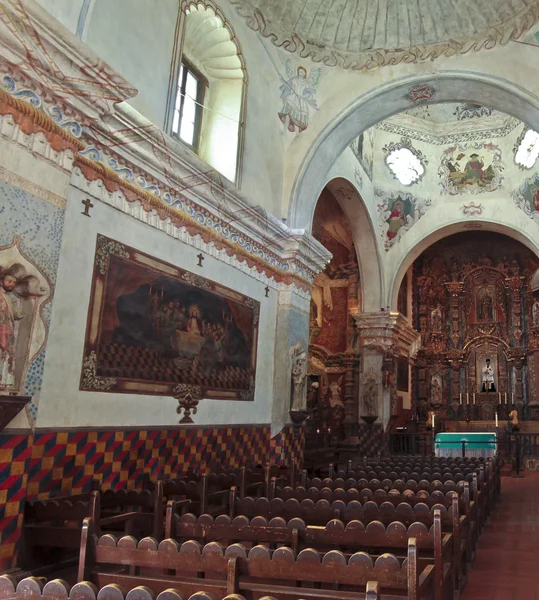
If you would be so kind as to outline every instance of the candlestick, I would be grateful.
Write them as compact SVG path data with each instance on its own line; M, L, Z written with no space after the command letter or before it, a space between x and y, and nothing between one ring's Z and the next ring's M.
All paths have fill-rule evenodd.
M466 397L467 395L467 399L466 404L469 405L469 392L467 392Z
M514 404L514 393L512 393L512 404Z
M459 404L462 404L462 393L460 393L459 396Z
M507 392L505 392L505 403L507 406Z
M435 424L435 417L434 412L431 416L431 422L433 431L434 430Z
M472 397L473 402L474 406L476 401L475 398L475 393L473 393L473 399Z
M497 429L498 427L498 415L496 412L495 417L495 425Z

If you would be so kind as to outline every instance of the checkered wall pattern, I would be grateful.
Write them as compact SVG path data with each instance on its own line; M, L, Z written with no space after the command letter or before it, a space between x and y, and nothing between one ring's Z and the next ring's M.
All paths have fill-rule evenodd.
M125 487L137 487L146 473L155 479L168 477L188 469L196 470L229 466L238 467L247 463L269 462L285 465L301 460L303 452L303 436L295 436L292 427L286 427L271 440L269 426L234 427L152 430L40 432L28 435L0 435L0 571L11 568L20 536L25 500L46 499L60 495L90 492L92 480L96 480L103 489L117 489Z
M358 454L361 456L375 456L380 453L384 454L386 442L382 426L377 424L373 425L364 425L360 424L358 430Z

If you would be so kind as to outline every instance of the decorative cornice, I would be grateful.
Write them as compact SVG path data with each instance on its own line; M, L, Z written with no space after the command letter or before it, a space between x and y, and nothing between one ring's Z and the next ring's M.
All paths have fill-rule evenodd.
M28 135L42 132L53 149L58 152L69 149L75 152L84 149L85 144L67 131L58 125L49 117L27 102L14 97L0 88L0 115L5 115L9 114L13 116L15 122L24 134Z
M36 197L45 201L60 209L65 210L67 203L66 199L35 184L22 177L19 175L1 167L0 168L0 179L24 190Z
M406 64L417 63L442 57L451 57L485 49L491 49L498 45L504 45L519 38L534 25L539 17L539 3L535 0L531 2L518 14L513 16L505 21L469 37L456 37L450 40L432 43L416 44L407 48L378 48L356 52L338 49L315 39L306 38L294 31L281 28L278 23L266 19L262 11L249 0L229 0L238 12L246 21L248 26L270 40L276 46L292 53L296 53L303 58L308 58L317 63L321 62L330 67L337 66L344 69L359 70L371 69L383 66L393 66L402 62Z
M191 243L194 236L199 236L205 244L214 248L213 255L231 265L230 256L247 264L251 276L263 275L304 295L309 294L315 275L326 267L330 253L305 231L294 231L257 205L185 147L168 136L128 105L113 107L113 103L127 98L130 92L125 81L75 38L71 39L67 32L32 0L0 0L0 45L2 85L0 92L0 113L10 114L25 134L42 133L55 151L68 150L75 154L73 166L89 182L100 180L109 199L101 192L95 197L109 203L114 192L121 192L128 205L116 202L115 208L133 214L129 206L138 201L148 215L144 222L152 223L154 214L162 224L156 226L165 231L171 224L176 232L183 227L188 233L184 241ZM36 51L32 43L38 46L47 65L26 64L23 59L25 53Z
M364 348L372 349L395 356L401 356L412 358L416 356L421 344L421 334L414 329L403 315L397 312L384 311L375 313L357 313L352 315L360 332L360 345Z

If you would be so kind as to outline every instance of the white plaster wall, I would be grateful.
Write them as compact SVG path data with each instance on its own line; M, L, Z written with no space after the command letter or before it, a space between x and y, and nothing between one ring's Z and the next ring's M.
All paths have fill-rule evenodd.
M95 0L86 35L86 43L102 58L139 90L139 94L128 102L157 126L163 127L176 24L179 9L177 0L159 0L157 9L156 3L150 0Z
M196 266L198 250L155 230L127 215L95 200L91 218L81 216L81 201L89 196L70 186L65 223L63 243L45 365L45 371L37 423L39 427L140 426L175 426L180 418L176 413L177 401L169 397L79 391L79 387L90 290L95 252L96 237L99 233L140 250L167 262L177 265L250 296L261 302L255 401L251 402L208 400L201 401L194 419L196 425L270 423L272 405L277 293L272 290L266 299L263 284L209 256L205 258L202 270Z
M74 34L76 34L80 14L85 0L36 0L41 5L53 16L69 30ZM90 0L86 0L87 4Z

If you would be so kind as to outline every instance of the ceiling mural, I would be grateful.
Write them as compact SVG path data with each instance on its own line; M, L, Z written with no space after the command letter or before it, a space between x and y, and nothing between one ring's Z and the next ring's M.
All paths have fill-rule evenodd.
M512 197L519 208L532 218L539 220L539 174L536 174L532 177L527 179L518 189L513 192Z
M286 0L270 2L266 0L230 0L249 27L269 39L277 46L326 65L358 70L404 62L414 63L443 56L451 56L493 47L519 38L533 26L539 16L539 5L538 1L514 0L510 3L505 0L469 0L465 3L444 2L440 3L403 0L391 3L386 0L323 0ZM443 19L443 27L438 26Z
M377 200L378 223L380 232L385 249L388 250L401 239L404 234L424 215L426 210L431 204L431 199L425 200L416 198L409 193L397 192L392 192L378 188L376 188L375 193Z
M446 193L450 195L467 194L477 194L494 191L500 188L503 180L503 169L501 149L495 144L488 142L457 145L447 148L443 153L439 170L441 188L441 193Z

